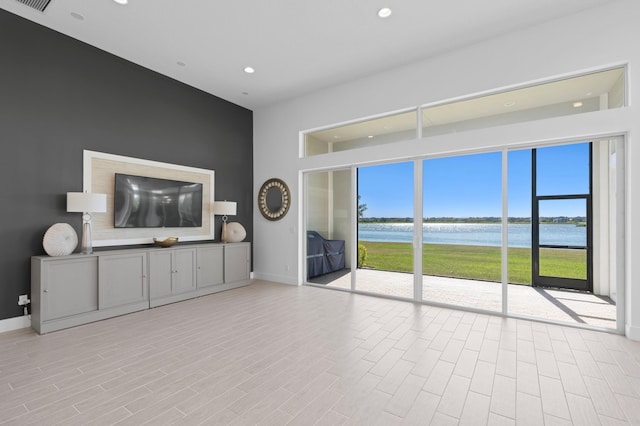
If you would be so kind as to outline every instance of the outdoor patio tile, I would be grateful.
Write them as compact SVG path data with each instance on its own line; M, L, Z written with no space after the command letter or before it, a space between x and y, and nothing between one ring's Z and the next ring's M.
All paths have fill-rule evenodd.
M512 285L508 285L508 305L510 314L519 315L569 323L583 323L600 327L615 328L616 307L611 302L590 294L548 289L538 289L525 285ZM453 306L480 309L498 313L502 311L502 292L500 283L453 278L429 276L423 276L423 301L428 302L446 303ZM413 298L413 278L412 274L366 269L357 269L357 290L386 295L408 298ZM462 319L444 311L440 311L434 322L443 325L445 330L453 330ZM329 287L350 289L351 273L343 273L333 281L323 282ZM570 343L573 349L586 350L580 336L580 331L576 331ZM531 334L528 329L535 330L536 326L528 326L529 322L521 324L520 339L531 340ZM556 330L550 330L551 339L565 340L561 330L556 334ZM497 339L494 329L487 332L485 338ZM473 329L482 328L484 321L478 324L474 323Z

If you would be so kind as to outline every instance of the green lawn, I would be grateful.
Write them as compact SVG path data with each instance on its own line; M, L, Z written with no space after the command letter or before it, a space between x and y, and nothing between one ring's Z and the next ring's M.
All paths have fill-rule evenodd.
M465 278L501 282L501 252L499 247L433 244L425 244L423 250L423 274L430 275ZM389 243L360 241L367 248L367 259L364 267L375 269L402 272L413 272L413 266L412 243ZM544 275L569 277L586 279L586 263L584 257L584 251L545 249L541 261L541 271ZM531 284L531 250L526 248L509 248L509 282L514 283Z

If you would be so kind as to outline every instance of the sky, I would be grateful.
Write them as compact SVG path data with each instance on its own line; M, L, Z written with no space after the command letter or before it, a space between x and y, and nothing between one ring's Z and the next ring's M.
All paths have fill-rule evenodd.
M423 160L423 217L500 217L502 208L501 152L494 152ZM358 168L358 192L361 204L368 206L363 217L413 217L413 161L365 167ZM537 149L538 195L588 194L588 177L589 143L576 144L542 148ZM531 149L508 152L508 185L509 217L531 217ZM585 216L585 204L583 200L541 201L540 216Z

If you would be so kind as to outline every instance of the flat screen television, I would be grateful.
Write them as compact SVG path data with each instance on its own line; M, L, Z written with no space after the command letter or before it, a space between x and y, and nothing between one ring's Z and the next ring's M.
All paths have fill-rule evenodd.
M115 173L114 200L114 228L149 228L172 227L202 227L202 210L203 188L202 183L195 183Z

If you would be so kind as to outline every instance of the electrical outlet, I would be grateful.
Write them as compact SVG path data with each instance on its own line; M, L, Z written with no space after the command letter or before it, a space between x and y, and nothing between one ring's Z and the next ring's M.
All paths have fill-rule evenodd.
M18 298L18 305L22 306L30 303L30 301L28 297L28 295L20 295Z

